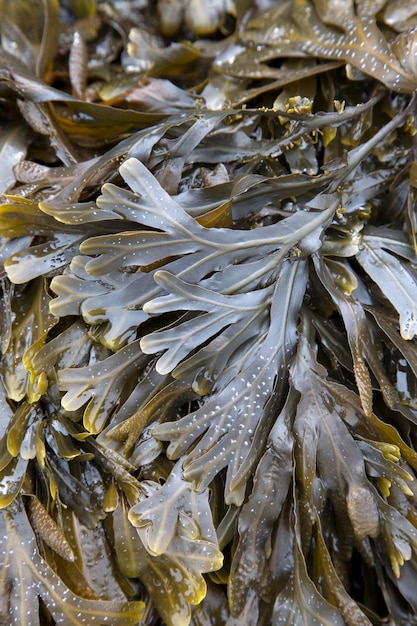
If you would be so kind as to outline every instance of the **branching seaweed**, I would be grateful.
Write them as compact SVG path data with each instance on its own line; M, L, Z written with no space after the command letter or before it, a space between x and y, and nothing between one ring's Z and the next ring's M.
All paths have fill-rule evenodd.
M88 0L11 2L0 0L1 165L0 180L0 624L134 624L138 626L209 626L415 623L417 562L417 389L416 54L416 9L397 0L352 0L214 1L208 10L200 0L119 3Z

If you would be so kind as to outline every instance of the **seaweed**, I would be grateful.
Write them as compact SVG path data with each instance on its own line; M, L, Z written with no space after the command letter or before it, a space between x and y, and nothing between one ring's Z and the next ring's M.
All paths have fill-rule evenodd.
M417 364L416 113L415 8L396 0L350 0L214 1L208 9L197 0L119 2L0 0L0 265L0 624L118 624L192 626L415 623L417 555Z

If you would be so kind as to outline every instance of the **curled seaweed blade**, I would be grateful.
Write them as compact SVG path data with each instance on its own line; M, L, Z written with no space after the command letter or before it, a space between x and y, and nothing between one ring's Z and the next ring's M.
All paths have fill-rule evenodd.
M182 464L180 460L171 472L165 484L159 488L155 484L153 488L154 494L133 506L129 512L129 519L140 529L139 533L145 546L150 554L156 556L167 551L176 534L184 535L203 541L211 542L215 546L217 542L215 531L212 523L210 509L208 503L208 492L205 490L201 492L196 491L189 482L184 479L182 471Z
M26 475L28 464L28 460L19 455L15 457L10 457L9 461L6 466L1 469L0 474L0 508L2 509L9 506L19 494L22 488ZM3 459L5 455L3 453L2 458L3 463L4 463Z
M317 570L321 572L322 580L323 595L333 606L338 606L347 626L371 626L371 622L355 601L348 594L342 582L332 561L329 550L326 544L320 522L320 517L317 515L317 531L316 535L317 541L317 546L315 554Z
M368 474L374 477L378 477L378 483L383 494L387 497L390 495L391 487L394 486L408 496L413 496L410 483L414 478L412 474L398 464L400 450L393 445L390 452L389 444L379 444L374 442L360 441L359 445L364 457Z
M57 375L57 371L61 369L79 367L87 364L92 355L94 348L93 342L86 332L86 327L82 322L76 321L56 337L47 342L39 349L30 351L30 358L25 359L25 366L30 374L31 380L36 380L36 378L42 376L48 379L49 384L56 383Z
M18 252L10 256L5 262L5 266L9 279L16 284L22 284L28 282L34 278L57 271L68 264L77 252L79 244L84 238L80 235L57 233L49 242L37 245Z
M120 499L112 515L112 520L114 531L114 541L118 564L123 574L129 578L133 578L140 575L146 563L147 558L145 549L141 541L136 527L132 525L128 518L128 506L122 494L120 494Z
M111 207L112 211L124 218L151 228L172 232L176 232L180 229L192 225L193 221L161 186L145 165L135 158L130 158L123 163L120 168L120 173L133 192L126 191L112 184L105 184L102 188L102 195L97 199L97 204L100 209L106 209Z
M12 126L7 132L2 132L2 136L0 142L0 157L2 164L2 168L0 176L0 195L2 195L15 183L16 179L13 168L25 158L28 145L31 138L27 128L21 125Z
M140 573L140 577L161 617L168 626L187 626L191 623L193 607L203 600L206 595L207 587L205 580L201 573L201 567L204 572L214 555L210 553L205 544L199 545L194 541L183 539L173 541L171 550L157 558L148 557L146 561L146 569ZM221 566L220 559L215 569Z
M90 261L90 257L76 256L67 271L63 274L54 278L51 283L51 288L57 296L49 305L53 315L62 316L82 314L85 322L91 325L91 335L109 349L116 351L135 339L138 326L149 317L142 311L142 306L149 293L153 295L158 292L150 274L142 274L138 275L122 272L113 272L102 277L94 277L86 273L85 266Z
M8 202L0 204L0 214L1 218L0 229L0 234L3 236L13 238L27 235L50 236L52 231L61 230L60 226L56 221L40 211L38 207L38 203L30 199L13 196L8 194L7 196Z
M142 497L140 502L131 508L128 515L130 522L137 527L140 539L148 555L146 559L147 569L141 568L140 576L169 626L188 624L191 616L191 606L199 603L206 594L206 585L202 574L220 569L223 563L223 556L219 549L208 499L208 490L197 491L185 478L182 471L182 461L178 461L163 486L149 481L142 486L148 497Z
M345 422L346 408L340 400L339 388L328 381L323 382L327 372L317 362L311 348L303 336L300 341L296 360L291 369L291 378L294 386L301 395L294 422L296 472L300 506L303 514L299 519L304 543L311 534L311 529L314 523L318 483L322 484L332 502L338 521L344 528L345 536L352 541L363 541L367 536L376 537L380 532L378 511L372 487L367 478L363 457Z
M417 283L416 278L408 263L402 261L382 247L373 247L364 236L362 248L356 256L359 262L374 282L378 285L382 292L398 312L402 338L409 340L417 335Z
M400 352L416 377L417 377L417 355L416 355L413 342L405 339L400 334L398 326L398 317L394 311L387 311L386 309L376 305L369 305L366 308L373 316L377 324L392 343Z
M381 546L388 557L394 574L396 578L400 578L401 572L401 568L406 562L415 557L417 549L417 530L414 524L413 524L395 508L378 495L378 504L381 511L381 535L380 542Z
M166 48L161 47L158 41L153 39L143 30L139 28L134 28L130 31L127 51L131 58L131 62L135 63L137 67L155 76L168 76L173 73L177 73L180 68L188 67L196 62L200 55L199 49L190 42L173 42Z
M120 574L115 565L115 561L112 553L113 541L106 534L102 525L91 530L82 524L75 514L67 510L63 509L61 513L63 527L75 558L74 561L65 560L55 557L59 567L61 575L76 595L80 595L90 600L101 600L120 602L126 602L126 596L133 596L133 588ZM138 615L138 624L142 624L141 616ZM52 558L49 562L53 564Z
M396 393L382 365L375 349L370 326L367 320L364 309L359 300L341 291L335 284L326 267L316 256L314 260L319 276L332 298L341 313L348 337L348 342L352 357L355 380L359 393L364 411L369 417L372 413L373 394L369 366L379 383L387 403L393 406L396 402Z
M59 4L57 0L46 0L38 4L34 15L34 3L27 1L17 8L15 4L7 0L2 0L0 7L0 12L2 23L2 48L13 55L36 73L36 75L43 78L51 71L56 48L56 35L58 28L58 20ZM6 34L8 29L13 35Z
M303 626L318 623L324 626L342 626L346 623L340 610L329 603L318 591L308 574L305 558L298 539L294 543L294 569L287 583L275 600L272 619L274 624L285 626Z
M271 552L271 533L287 498L293 473L292 462L292 454L294 442L289 426L297 400L296 394L292 390L282 411L276 421L268 438L266 451L259 462L254 478L253 491L241 510L238 521L239 542L232 563L229 588L229 596L232 612L235 616L243 609L250 587L256 588L258 593L265 601L270 602L273 595L271 580L272 574L269 559Z
M49 331L59 321L49 311L49 296L45 290L45 284L42 278L38 278L30 283L21 293L19 298L14 298L14 317L10 342L7 352L3 355L0 368L9 398L18 401L24 398L26 394L37 396L42 394L42 389L31 388L29 375L24 365L25 355L35 346L39 350L45 342Z
M122 499L113 516L113 526L115 534L115 547L119 564L122 571L126 576L133 577L138 576L145 586L159 614L168 626L181 626L189 624L192 613L192 606L200 602L206 592L206 582L200 573L207 567L207 560L211 557L207 542L201 543L201 549L196 551L196 545L192 546L185 538L178 538L174 539L169 549L163 554L156 557L149 554L141 540L139 530L129 521L127 506ZM199 562L199 552L206 563L203 567L203 561ZM196 559L188 558L192 553Z
M13 622L25 626L40 625L39 617L39 597L44 602L45 606L57 623L79 626L93 622L104 623L110 621L115 624L136 626L141 617L144 606L142 602L88 600L74 594L39 554L34 535L21 503L17 502L13 508L0 512L1 535L0 546L2 576L7 602L10 607L9 616Z
M137 374L138 368L142 369L148 360L140 350L138 342L134 342L102 361L82 368L72 368L64 369L58 372L58 382L60 389L66 392L62 399L62 405L66 411L75 411L88 403L84 413L84 426L90 433L97 433L101 431L108 420L113 410L121 404L122 399L137 382Z

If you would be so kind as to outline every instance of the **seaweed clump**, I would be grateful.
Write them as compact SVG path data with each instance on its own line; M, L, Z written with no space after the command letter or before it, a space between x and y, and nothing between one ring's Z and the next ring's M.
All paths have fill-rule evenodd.
M199 2L0 0L0 194L1 307L0 312L0 624L99 624L197 626L348 624L415 623L417 578L417 396L416 45L417 9L398 0L352 0L214 1L209 15Z

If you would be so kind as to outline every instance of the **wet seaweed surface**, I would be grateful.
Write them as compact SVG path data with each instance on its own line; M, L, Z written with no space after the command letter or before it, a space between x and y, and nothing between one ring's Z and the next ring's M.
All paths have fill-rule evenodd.
M417 220L416 216L417 176L417 7L405 0L112 0L0 0L0 354L0 625L7 626L106 624L125 626L267 626L416 624L417 552Z

